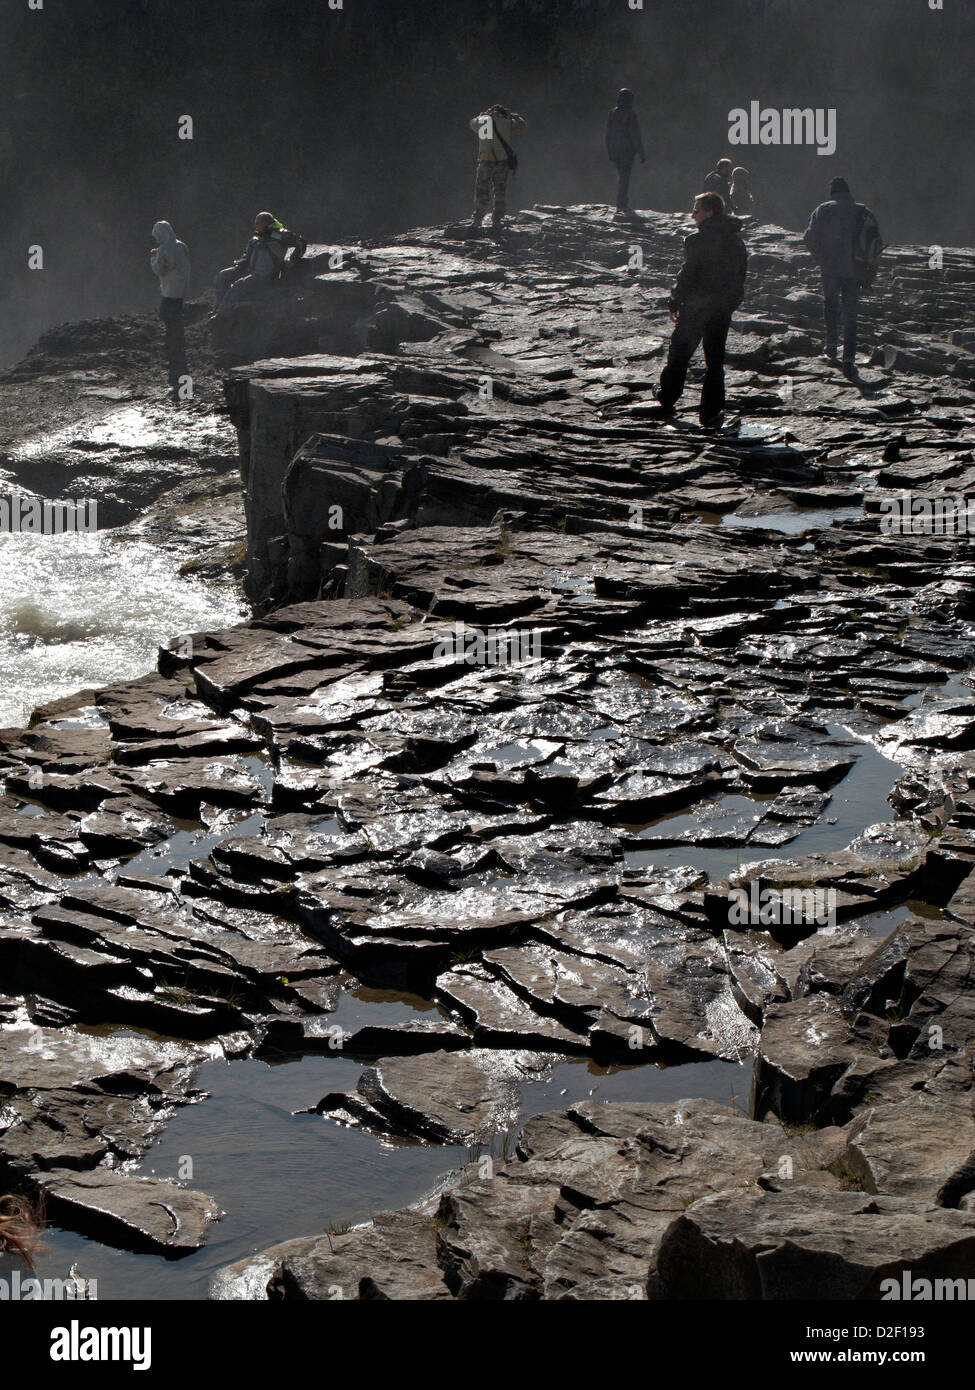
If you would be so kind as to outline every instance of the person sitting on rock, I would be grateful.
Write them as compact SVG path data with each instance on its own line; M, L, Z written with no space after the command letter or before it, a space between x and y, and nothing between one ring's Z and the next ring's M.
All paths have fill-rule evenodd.
M516 131L524 129L528 123L523 117L496 103L470 121L470 127L478 137L477 169L475 187L475 208L472 220L472 228L480 228L485 214L492 208L492 228L501 231L506 210L506 191L508 175L517 169L517 160L511 147L511 141Z
M733 169L731 177L730 202L730 211L739 216L747 216L753 213L755 205L755 200L751 184L751 177L748 170L740 166Z
M732 161L728 158L723 158L718 160L714 170L707 175L703 184L704 191L718 194L722 199L725 206L730 205L731 189L731 178L733 167Z
M865 227L870 227L879 241L879 230L874 215L863 205L855 202L845 180L838 177L831 181L829 200L817 206L811 215L803 240L822 272L825 332L824 357L836 361L841 318L843 337L843 371L848 376L856 376L857 319L860 285L857 252L858 241Z
M616 107L609 113L606 129L606 146L609 159L617 167L618 181L616 204L617 213L625 214L631 211L629 201L629 183L634 159L638 154L642 162L646 163L638 117L634 110L634 94L629 88L619 90Z
M673 415L675 403L683 392L688 365L698 345L703 341L706 369L700 401L700 422L705 429L720 425L725 402L724 361L726 341L733 313L743 299L748 254L740 234L740 223L725 213L723 200L716 193L701 193L695 199L692 214L698 230L685 239L683 265L670 296L670 317L676 324L669 347L668 360L654 393L664 416Z
M269 212L260 212L255 219L253 236L248 243L240 260L217 274L215 285L215 314L221 314L245 300L262 297L279 281L286 264L292 265L304 256L307 244L304 238L288 230ZM288 260L288 250L292 253Z
M177 238L171 224L166 221L157 221L151 232L157 244L150 252L150 267L159 280L161 296L159 313L164 325L169 383L175 399L182 379L187 373L183 316L184 300L189 291L190 275L190 261L186 245Z

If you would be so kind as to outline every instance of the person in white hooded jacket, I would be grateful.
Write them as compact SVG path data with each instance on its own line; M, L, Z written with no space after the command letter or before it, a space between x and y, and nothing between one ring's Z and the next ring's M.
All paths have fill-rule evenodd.
M184 243L178 240L172 227L167 221L158 221L153 228L153 236L157 244L150 253L150 267L159 280L161 297L159 313L165 327L168 375L169 383L175 400L183 377L187 376L183 314L183 302L189 291L190 275L190 262L188 250Z

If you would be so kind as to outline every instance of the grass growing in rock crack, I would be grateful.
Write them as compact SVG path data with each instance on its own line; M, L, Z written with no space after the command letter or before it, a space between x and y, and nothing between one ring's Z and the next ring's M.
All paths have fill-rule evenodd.
M351 1223L347 1222L341 1223L336 1221L323 1228L330 1247L331 1254L335 1254L332 1238L334 1236L345 1234L351 1229Z
M860 1173L853 1171L848 1165L845 1159L841 1157L828 1167L828 1171L838 1178L840 1190L844 1191L869 1192L864 1176Z
M816 1132L817 1128L816 1124L810 1123L794 1124L783 1122L782 1126L783 1132L787 1137L795 1137L811 1133Z

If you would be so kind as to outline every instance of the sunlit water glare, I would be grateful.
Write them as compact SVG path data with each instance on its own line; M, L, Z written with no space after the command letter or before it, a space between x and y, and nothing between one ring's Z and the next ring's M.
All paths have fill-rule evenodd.
M248 614L236 590L208 587L196 579L179 576L177 560L149 543L112 540L108 533L48 535L0 534L0 708L0 727L25 725L34 706L88 687L101 687L155 670L157 648L182 633L220 628L243 620Z

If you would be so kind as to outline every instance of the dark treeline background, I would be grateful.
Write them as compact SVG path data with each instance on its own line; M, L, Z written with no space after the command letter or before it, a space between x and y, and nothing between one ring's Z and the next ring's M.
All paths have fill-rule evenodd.
M971 68L975 7L970 0L946 0L940 12L923 0L645 0L642 12L622 0L345 0L338 11L325 0L46 0L38 11L25 0L1 0L0 68L5 116L0 145L4 214L1 226L0 363L17 359L43 329L59 321L154 308L157 290L146 265L152 222L165 216L191 248L196 294L207 289L214 270L239 255L256 211L267 208L311 239L332 243L470 216L473 165L469 117L498 99L529 119L511 205L610 201L616 185L602 145L605 116L621 84L634 88L649 158L633 177L636 206L684 210L716 159L726 153L751 170L763 218L799 229L838 173L878 213L887 241L970 245L975 193L971 137ZM728 112L755 99L767 107L836 107L839 144L833 157L818 156L814 147L727 147ZM27 247L44 246L44 271L27 269ZM194 117L194 139L176 138L182 115Z

